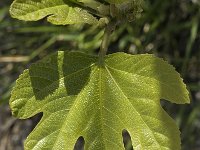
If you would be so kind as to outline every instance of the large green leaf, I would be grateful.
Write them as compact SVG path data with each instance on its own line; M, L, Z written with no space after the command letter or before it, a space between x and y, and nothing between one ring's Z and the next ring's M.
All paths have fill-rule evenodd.
M95 24L99 21L97 19L86 11L69 1L71 0L15 0L12 4L10 10L12 17L22 20L29 21L34 21L42 19L42 18L47 17L49 22L50 22L54 24L64 25L69 24L82 23Z
M57 52L57 53L33 65L20 76L12 92L10 103L11 108L14 115L22 119L28 118L40 112L44 112L41 120L26 140L25 145L25 149L30 150L30 149L39 150L43 149L66 150L72 150L76 141L80 136L84 137L86 150L119 150L124 149L122 139L122 131L125 129L130 133L134 149L137 150L159 150L163 149L174 150L180 150L180 133L173 119L169 117L160 104L160 99L166 99L173 103L182 104L189 103L188 93L182 80L174 68L161 59L148 54L142 55L131 55L123 53L117 53L106 56L104 65L99 65L97 57L91 56L76 52Z

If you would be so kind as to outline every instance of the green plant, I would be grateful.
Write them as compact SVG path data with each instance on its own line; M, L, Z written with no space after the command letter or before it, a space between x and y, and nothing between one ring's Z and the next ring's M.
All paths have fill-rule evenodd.
M106 55L109 44L111 34L115 29L115 27L127 21L134 21L141 13L143 1L125 0L108 0L106 1L100 0L15 0L12 5L10 11L12 16L19 19L28 21L41 19L47 17L48 21L54 24L61 25L81 23L96 24L100 27L105 27L105 31L103 36L99 54L98 56L93 56L78 52L65 52L59 51L34 64L19 77L11 95L10 105L14 116L23 119L28 118L40 112L43 112L43 117L32 133L30 134L25 143L25 149L73 149L76 140L82 135L85 141L85 149L123 149L122 138L122 132L125 128L130 134L134 149L169 149L174 150L181 149L180 144L180 133L175 123L166 113L162 108L160 104L160 99L165 99L178 104L189 103L189 96L185 86L180 76L173 67L163 60L152 55L147 54L139 55L133 55L122 53L117 53Z

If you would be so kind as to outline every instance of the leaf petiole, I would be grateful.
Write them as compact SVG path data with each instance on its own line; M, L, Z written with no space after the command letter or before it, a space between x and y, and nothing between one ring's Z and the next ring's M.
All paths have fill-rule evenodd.
M109 44L110 44L110 37L113 31L114 31L117 24L117 23L114 19L112 22L111 20L105 28L104 33L101 44L99 54L99 65L103 65L104 63L104 58L107 52Z

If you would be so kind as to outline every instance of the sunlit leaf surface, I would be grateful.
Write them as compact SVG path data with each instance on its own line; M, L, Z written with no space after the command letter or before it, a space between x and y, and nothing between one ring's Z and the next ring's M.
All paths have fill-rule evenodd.
M43 150L43 149L66 150L72 150L77 139L82 135L85 141L85 150L124 150L122 139L122 132L125 128L130 134L134 150L180 150L180 133L173 119L169 117L160 104L160 99L166 99L173 103L182 104L189 103L189 99L187 90L180 77L173 67L161 59L148 54L140 55L131 55L123 53L117 53L106 56L105 60L105 64L99 66L97 57L75 52L62 52L60 51L33 65L20 76L12 92L10 104L13 114L19 118L24 119L28 118L42 112L43 116L41 120L25 141L25 149Z
M22 20L29 21L34 21L39 20L45 17L47 17L48 21L54 24L63 25L69 24L86 23L91 24L95 24L99 21L96 18L86 11L74 4L68 0L15 0L12 4L10 10L12 17Z

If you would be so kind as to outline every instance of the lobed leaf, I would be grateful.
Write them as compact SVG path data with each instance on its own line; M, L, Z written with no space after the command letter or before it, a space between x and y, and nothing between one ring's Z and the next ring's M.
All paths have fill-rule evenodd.
M72 24L83 23L94 24L98 23L98 20L92 15L85 10L84 10L68 0L14 0L14 1L11 6L10 11L11 16L18 19L28 21L36 21L46 17L48 21L54 24L61 25Z
M160 104L160 99L166 99L173 103L182 104L189 103L189 99L188 92L180 76L171 65L161 59L148 54L140 55L131 55L123 53L117 53L106 56L104 65L99 65L97 57L75 52L64 52L60 51L33 65L20 76L12 92L10 104L13 114L19 118L24 119L28 118L40 112L44 113L42 119L25 141L25 149L30 149L41 150L45 149L66 150L72 150L77 139L81 136L85 139L85 150L109 150L113 149L120 150L124 149L122 139L122 131L125 129L130 133L134 150L180 150L180 133L178 128L173 120L163 109Z

